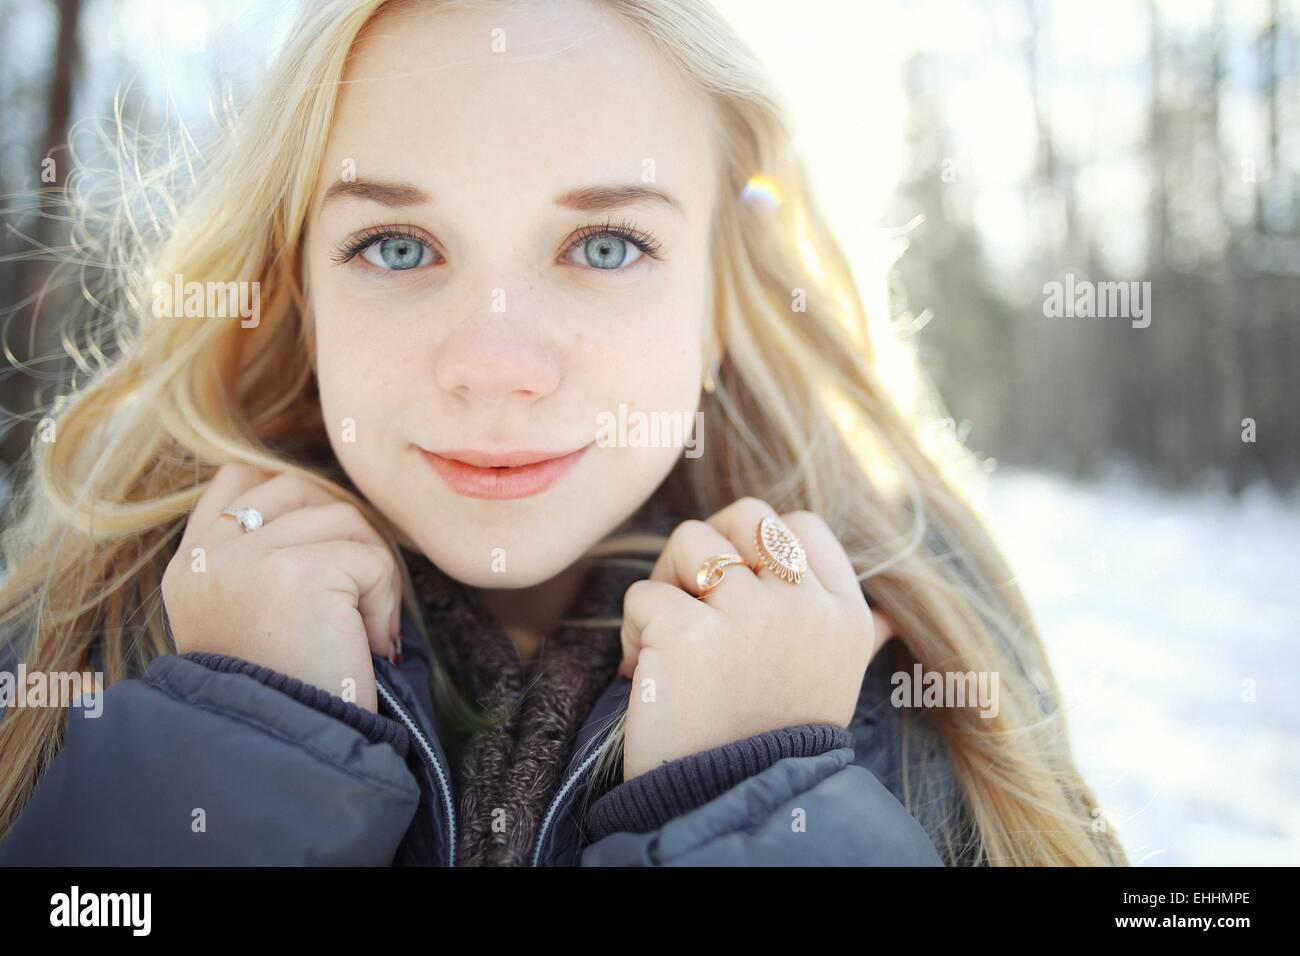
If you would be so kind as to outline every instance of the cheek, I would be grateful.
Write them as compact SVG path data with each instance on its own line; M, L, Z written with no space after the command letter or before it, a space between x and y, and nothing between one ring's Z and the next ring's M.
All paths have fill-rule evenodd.
M332 308L316 312L316 371L322 414L340 462L377 460L377 456L364 452L374 448L392 417L391 405L398 399L393 384L402 377L401 365L407 358L398 338L379 331L382 324L358 320L354 312Z
M381 402L386 392L386 379L394 377L409 350L402 347L399 315L394 314L390 304L381 297L361 297L352 292L336 266L316 263L311 273L317 372L322 406L327 412L352 407L359 411Z
M600 325L598 332L589 334L582 346L584 364L599 371L603 397L609 404L624 401L647 410L678 410L695 407L702 371L702 338L704 306L696 295L684 293L662 297L622 319Z

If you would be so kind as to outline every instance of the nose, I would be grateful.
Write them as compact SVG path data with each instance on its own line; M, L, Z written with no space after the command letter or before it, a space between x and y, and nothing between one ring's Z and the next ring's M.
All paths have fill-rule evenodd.
M528 404L553 393L558 387L561 377L557 355L540 330L538 320L529 317L533 310L504 312L494 311L489 307L470 315L441 343L435 363L435 379L441 389L471 404L490 406L515 401Z

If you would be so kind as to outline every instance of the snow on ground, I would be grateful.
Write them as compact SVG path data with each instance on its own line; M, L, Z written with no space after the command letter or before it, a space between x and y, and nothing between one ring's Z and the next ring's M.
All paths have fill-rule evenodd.
M1088 487L1038 473L996 472L987 489L988 514L1034 611L1065 699L1076 760L1115 826L1133 865L1295 865L1300 863L1300 623L1300 505L1259 490L1241 497L1163 494L1118 478Z

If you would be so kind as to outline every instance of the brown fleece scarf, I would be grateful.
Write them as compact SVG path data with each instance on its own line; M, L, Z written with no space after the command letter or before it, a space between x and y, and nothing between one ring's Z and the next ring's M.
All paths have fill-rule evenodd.
M406 560L436 649L458 689L493 724L476 731L452 756L454 784L460 800L457 858L461 866L527 865L540 823L569 763L573 741L597 698L615 677L622 653L619 627L579 627L560 623L529 662L523 662L497 619L470 589L446 575L422 554L405 551ZM588 568L581 591L563 616L567 619L621 618L625 590L649 571L637 566L609 566L596 562ZM681 520L663 486L618 530L669 534Z

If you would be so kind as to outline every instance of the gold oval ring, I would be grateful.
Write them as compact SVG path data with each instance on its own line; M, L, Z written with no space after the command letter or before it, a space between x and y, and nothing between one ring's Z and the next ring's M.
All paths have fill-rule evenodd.
M766 566L782 579L798 585L808 567L806 551L800 541L780 519L767 516L760 521L755 531L755 542L760 558L755 568L756 573L760 566Z
M745 564L744 560L740 555L732 553L725 553L711 557L702 563L696 577L696 581L699 592L697 596L702 598L717 586L724 577L726 567L738 564Z

